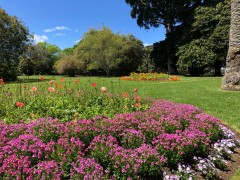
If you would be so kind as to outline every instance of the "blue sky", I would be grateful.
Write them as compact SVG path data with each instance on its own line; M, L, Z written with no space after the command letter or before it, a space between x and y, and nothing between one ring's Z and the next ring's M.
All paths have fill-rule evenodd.
M110 28L114 33L118 33L126 35L128 34L132 34L146 45L165 39L165 31L163 27L146 30L137 26L136 19L132 19L130 15L131 7L125 3L125 0L0 0L0 7L5 9L8 14L16 16L23 21L25 25L34 36L36 41L45 41L48 43L54 44L58 46L62 49L71 47L84 36L82 35L91 28L99 29L103 25Z

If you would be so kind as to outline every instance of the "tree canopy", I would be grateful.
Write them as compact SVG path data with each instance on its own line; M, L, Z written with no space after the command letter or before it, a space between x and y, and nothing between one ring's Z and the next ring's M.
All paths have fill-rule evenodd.
M18 67L21 73L23 73L27 75L40 74L50 74L54 73L54 67L53 69L54 64L57 60L59 57L60 52L60 48L55 45L49 44L45 42L43 43L33 44L29 45L27 49L21 57L20 60Z
M122 74L124 72L125 74L134 71L138 68L139 64L141 61L143 53L143 44L132 35L125 36L118 34L114 34L110 29L106 27L102 27L100 30L92 29L85 33L81 41L79 42L75 51L79 58L84 61L84 63L86 66L87 70L91 71L94 70L101 71L101 70L105 72L107 76L114 75L118 72Z
M230 0L223 0L225 1L215 3L211 2L197 8L193 16L194 20L191 27L185 32L188 36L184 44L180 44L179 49L177 54L179 57L178 64L180 68L185 71L189 71L190 74L195 75L201 75L205 73L206 69L214 69L216 75L221 75L220 69L225 63L225 58L227 54L228 44L228 39L230 20Z
M0 77L4 78L5 81L11 80L15 80L17 77L17 66L19 61L19 57L25 50L29 41L29 32L21 20L20 21L17 17L8 15L4 10L0 8L0 61Z
M174 36L175 27L184 23L192 11L201 4L202 0L183 0L179 1L179 0L168 1L158 0L160 1L152 0L125 0L127 4L129 4L132 8L131 12L131 16L137 20L137 24L141 27L148 29L151 27L157 28L161 25L165 26L166 32L167 53L168 55L167 59L168 69L168 74L176 74L177 72L175 59L173 55L176 52Z

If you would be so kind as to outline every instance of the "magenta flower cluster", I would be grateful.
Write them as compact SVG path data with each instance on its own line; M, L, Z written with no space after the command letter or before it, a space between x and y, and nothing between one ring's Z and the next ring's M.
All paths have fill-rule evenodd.
M204 113L199 109L191 105L178 104L163 100L156 100L151 108L143 112L136 112L128 114L120 114L111 119L109 118L100 116L81 120L62 123L57 119L50 118L41 118L27 124L23 122L18 124L9 125L0 121L0 177L4 179L96 179L164 179L164 171L167 167L170 170L179 168L179 163L186 164L190 164L194 161L194 157L206 157L212 149L222 147L218 144L225 142L221 139L225 136L234 136L221 125L219 120L211 116ZM225 141L229 144L228 149L233 150L230 141Z

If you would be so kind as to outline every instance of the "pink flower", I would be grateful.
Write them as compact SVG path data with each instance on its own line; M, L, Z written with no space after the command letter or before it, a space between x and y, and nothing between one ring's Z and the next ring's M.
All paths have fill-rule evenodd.
M102 87L101 90L102 93L106 93L107 89L106 87Z
M35 92L37 91L37 87L33 86L30 91Z
M48 91L51 93L55 91L55 88L51 87L50 88L49 86Z

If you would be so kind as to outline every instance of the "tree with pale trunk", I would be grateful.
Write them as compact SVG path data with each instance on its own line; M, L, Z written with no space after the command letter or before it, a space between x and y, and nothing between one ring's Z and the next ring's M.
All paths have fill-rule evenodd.
M232 0L231 3L231 17L230 32L229 43L228 54L226 60L226 67L225 74L222 80L222 83L221 88L224 90L235 90L240 91L240 0Z

